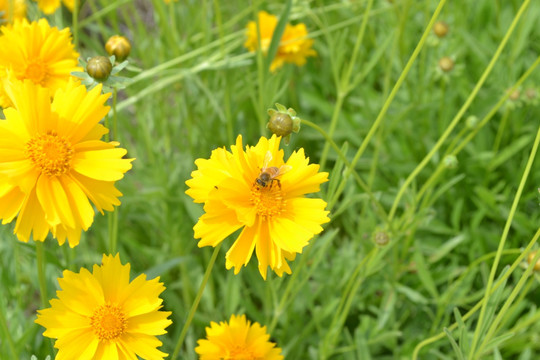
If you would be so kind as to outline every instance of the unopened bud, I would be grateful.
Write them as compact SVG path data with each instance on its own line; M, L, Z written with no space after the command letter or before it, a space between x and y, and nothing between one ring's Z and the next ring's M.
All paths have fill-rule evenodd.
M388 233L384 231L377 231L374 236L375 243L380 246L384 246L389 243L390 239Z
M438 63L440 69L444 72L450 72L454 67L454 61L449 57L444 57L440 59Z
M443 164L445 168L449 169L453 169L457 168L458 164L458 161L455 155L446 155L443 159Z
M105 45L106 52L110 55L114 55L117 61L120 62L124 61L129 55L131 50L131 45L129 41L126 37L118 35L114 35L108 39Z
M534 259L534 258L536 255L537 251L532 251L528 256L527 261L530 265ZM534 266L534 270L536 271L540 271L540 258L538 259L537 259L536 263Z
M88 61L86 68L88 74L93 78L98 81L102 82L107 80L112 70L112 66L111 62L108 57L102 56L95 56Z
M449 30L449 27L445 22L439 21L434 24L433 29L434 32L437 37L442 38L446 36Z
M476 117L477 116L471 115L466 118L466 126L470 129L475 129L478 123L478 118Z

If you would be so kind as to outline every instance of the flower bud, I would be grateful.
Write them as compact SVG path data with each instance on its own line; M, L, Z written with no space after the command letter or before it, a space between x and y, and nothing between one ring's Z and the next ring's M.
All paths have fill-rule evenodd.
M114 35L108 39L105 45L106 52L110 55L114 55L119 63L123 61L129 56L131 49L131 45L129 41L126 37L118 35Z
M533 251L528 255L527 262L530 264L533 260L536 255L536 252L538 251ZM540 258L539 258L534 266L534 270L536 271L540 271Z
M476 127L478 123L478 118L475 116L473 115L471 115L467 117L465 123L466 121L466 124L467 128L472 129L476 128Z
M111 62L108 57L102 56L95 56L88 61L86 68L88 74L93 78L98 81L102 82L107 80L112 70L112 66Z
M268 129L275 135L284 137L292 133L293 127L293 122L291 116L285 113L275 112L270 118L268 125Z
M528 100L535 100L538 96L538 94L535 88L529 88L525 90L525 95Z
M458 161L455 155L446 155L443 159L443 164L445 168L449 169L453 169L457 168L458 164Z
M433 30L435 34L438 38L442 38L446 36L449 30L449 27L445 22L439 21L435 23L433 27Z
M454 67L454 61L449 57L444 57L440 59L438 63L440 69L444 72L450 72Z
M375 243L380 246L384 246L389 243L390 240L389 237L388 233L384 231L377 231L374 236Z

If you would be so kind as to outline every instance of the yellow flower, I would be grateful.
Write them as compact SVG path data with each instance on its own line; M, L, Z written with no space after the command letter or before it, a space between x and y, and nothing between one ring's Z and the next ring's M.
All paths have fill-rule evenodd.
M231 153L224 148L218 148L212 152L210 159L199 159L195 162L198 168L186 183L189 187L186 193L199 203L204 203L205 212L194 227L195 238L200 240L198 246L216 246L228 236L237 230L243 228L240 234L226 255L226 269L234 267L235 274L239 272L242 266L248 263L254 250L259 262L259 271L265 280L268 266L280 276L284 273L292 273L286 260L294 260L296 253L300 253L312 237L323 230L320 225L329 221L325 210L326 202L321 199L306 198L302 195L319 191L320 184L327 181L328 173L318 173L319 165L309 164L303 149L294 152L285 164L283 157L283 150L279 150L280 137L274 136L269 139L262 137L256 146L243 149L241 136L237 137L236 145L231 146ZM274 179L268 179L266 175L273 175Z
M39 310L36 322L46 328L43 335L55 339L55 347L59 350L55 360L87 359L104 360L135 359L137 355L143 359L162 359L168 355L156 349L163 344L155 337L166 333L165 328L171 324L171 320L167 319L171 312L159 311L162 307L162 300L158 296L166 289L158 278L146 281L146 275L142 274L130 282L130 264L122 265L118 253L115 257L103 255L102 266L94 265L92 273L82 267L78 274L68 270L63 271L63 278L58 279L61 290L57 291L57 298L50 301L51 308Z
M41 11L45 14L49 15L54 13L60 6L60 0L35 0L38 4L38 6Z
M1 28L2 34L0 38L0 79L7 77L8 70L19 80L28 79L41 86L49 88L53 96L57 89L65 87L73 71L83 71L77 64L78 55L71 42L69 29L60 30L50 27L46 19L41 19L37 22L30 23L25 19L21 21L16 21L13 26ZM12 106L5 96L0 96L5 101L0 103L0 107L7 107ZM4 92L3 87L0 83L0 93Z
M315 56L316 52L312 48L313 40L307 38L308 34L305 24L301 23L294 26L287 24L283 34L275 57L272 62L270 69L274 71L279 68L285 63L293 63L299 66L305 65L307 56ZM273 34L278 22L277 17L261 10L258 14L258 18L261 48L264 54L267 54L272 38ZM257 25L255 21L250 21L247 26L247 39L244 45L250 52L255 52L258 48Z
M118 142L104 142L99 139L109 131L99 123L109 110L104 104L110 94L101 95L101 85L88 92L84 86L69 82L66 88L57 91L51 104L49 90L38 86L27 80L23 82L15 80L4 82L15 107L3 110L7 120L0 121L0 204L0 216L4 224L10 222L18 215L14 231L20 241L28 241L32 232L34 240L44 241L50 230L62 245L67 238L71 247L78 245L82 229L86 231L93 222L94 210L90 202L101 212L114 210L114 205L119 205L118 196L123 195L113 186L131 167L131 159L122 159L127 150L118 147Z
M62 0L63 4L69 9L69 11L73 12L74 6L74 4L75 0ZM78 5L80 9L80 6L81 0L78 0Z
M247 320L245 315L238 316L232 315L229 323L225 322L216 323L211 321L211 326L206 328L206 339L202 339L198 340L198 347L195 348L196 353L200 355L199 360L220 360L224 359L237 360L282 360L281 349L275 347L276 344L268 341L270 337L266 332L266 326L262 327L256 322L252 324Z
M15 0L14 3L13 20L22 19L26 17L26 4L25 0ZM10 19L10 15L12 11L10 7L10 0L0 0L0 13L3 13L0 16L0 25L3 21L7 21Z

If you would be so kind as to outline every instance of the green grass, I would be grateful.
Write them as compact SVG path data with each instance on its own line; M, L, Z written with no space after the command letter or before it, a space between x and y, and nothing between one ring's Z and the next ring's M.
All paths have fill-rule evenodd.
M120 74L133 80L118 96L118 134L112 134L135 160L133 169L117 185L124 195L118 211L118 249L123 262L131 262L133 275L160 276L167 289L163 294L165 309L174 312L162 350L172 354L214 249L198 247L192 229L203 209L184 193L196 158L208 158L214 148L232 145L238 133L251 146L268 134L266 109L278 102L294 109L306 121L285 150L286 155L303 146L312 163L320 163L331 178L319 195L329 203L331 221L292 264L292 276L260 278L255 259L237 275L225 269L224 256L234 237L225 239L178 358L197 359L193 349L211 321L225 321L233 314L241 314L268 327L271 337L282 349L286 359L537 359L540 355L540 274L527 270L529 249L539 249L540 223L540 165L536 156L540 139L540 72L535 70L540 52L540 5L535 1L440 1L293 1L288 20L306 23L318 55L301 68L289 65L275 73L268 73L266 63L243 48L245 26L261 8L278 15L285 9L286 1L182 1L166 5L163 1L99 0L84 3L79 20L79 50L84 58L104 54L103 42L118 32L133 41L129 67ZM0 310L6 322L0 321L0 359L13 359L11 347L22 360L35 354L40 360L50 353L50 343L34 320L40 303L35 244L17 242L11 224L0 227ZM109 249L108 216L99 216L76 248L59 247L54 239L45 242L47 299L51 299L64 269L92 268ZM447 37L438 40L427 25L434 20L444 20L451 27ZM455 59L455 68L449 73L440 72L437 63L445 55ZM72 16L65 11L51 16L50 21L68 27ZM510 88L520 90L519 100L508 99ZM528 99L526 90L535 88L536 98ZM377 246L376 239L388 238L387 244ZM431 18L439 5L441 11L437 19Z

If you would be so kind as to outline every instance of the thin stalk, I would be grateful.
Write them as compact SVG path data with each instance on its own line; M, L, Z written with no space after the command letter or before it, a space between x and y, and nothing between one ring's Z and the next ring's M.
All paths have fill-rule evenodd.
M115 255L117 251L118 229L118 208L115 208L110 214L109 212L108 222L109 248L110 254ZM117 94L118 90L115 88L113 89L112 112L112 129L113 127L112 135L110 129L107 135L107 141L108 141L118 136L117 127ZM106 127L108 124L106 118Z
M314 129L319 132L332 147L344 163L347 168L351 170L354 177L358 184L362 189L369 197L373 204L376 206L379 217L380 216L381 220L388 224L388 218L386 213L383 207L373 194L370 189L360 177L356 171L350 167L351 165L349 161L346 157L341 151L337 145L332 139L321 127L310 121L301 119L301 122L306 125ZM331 210L337 200L337 197L334 197L330 202L328 206L329 210Z
M330 138L332 138L336 127L344 100L350 90L350 80L358 55L361 43L362 43L369 18L371 9L373 4L373 0L369 0L367 7L364 13L362 23L359 30L353 50L351 58L347 68L344 72L341 81L337 84L337 101L335 106L328 133ZM329 152L330 144L326 142L322 152L320 165L323 170L326 164L326 160Z
M73 42L75 49L79 48L78 47L78 22L79 4L79 0L73 0L72 22Z
M14 18L15 6L15 0L8 0L8 8L7 12L8 18L7 17L8 24L14 23L13 22Z
M11 354L11 358L14 359L19 359L19 356L16 350L15 344L11 335L11 333L8 328L6 319L4 315L3 309L0 309L0 326L2 329L2 331L5 335L5 340L7 340L8 347Z
M490 295L494 293L512 274L514 270L518 267L537 242L540 237L540 228L539 228L527 246L509 268L501 278L495 283L490 292ZM417 360L420 350L427 345L428 345L446 337L446 332L443 331L436 335L424 340L417 345L413 351L412 360ZM465 321L475 314L480 307L484 305L485 298L484 298L476 304L473 308L462 317L463 321ZM458 327L458 323L456 322L447 328L448 331L453 331Z
M480 339L480 331L483 326L483 323L487 306L487 302L491 293L496 272L507 237L522 193L536 155L540 142L540 125L527 163L512 205L498 246L497 253L492 266L488 280L484 297L484 301L476 327L468 358L472 360L475 353L476 347Z
M420 40L408 61L405 67L389 95L377 117L356 153L351 163L351 168L354 168L377 130L397 93L404 81L422 48L434 24L446 1L447 0L441 0L438 5ZM350 175L350 171L345 173L343 181L344 183ZM391 213L392 216L388 217L390 222L394 214Z
M540 259L540 252L537 252L533 259L529 264L525 272L521 276L518 282L515 286L511 293L508 297L500 310L490 326L490 327L478 349L478 354L482 354L486 346L488 345L499 325L503 319L514 300L518 295L523 294L522 289L526 282L530 277L538 259Z
M489 64L464 104L453 119L443 134L428 154L424 158L418 166L412 171L403 184L397 194L389 214L390 221L395 215L399 203L407 188L428 163L434 155L440 148L449 136L471 104L487 78L501 54L520 18L530 1L531 0L525 0L496 51ZM431 26L427 26L429 31L432 27L432 23Z
M207 267L202 281L197 294L192 305L177 342L175 349L171 358L173 360L177 358L192 320L198 307L201 298L203 294L205 288L208 281L213 267L222 244L222 243L215 247L214 251Z
M38 280L39 284L41 305L42 309L47 308L48 304L48 297L46 277L46 269L45 265L46 265L44 250L44 245L42 241L35 241L36 251L36 260L37 264ZM48 339L51 341L48 341L50 353L54 355L53 339Z

